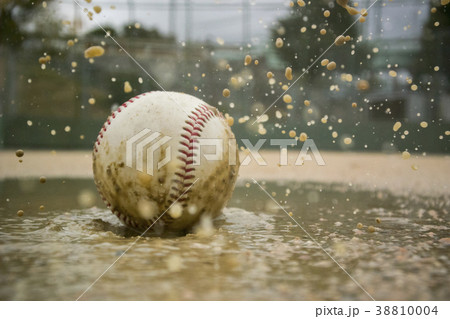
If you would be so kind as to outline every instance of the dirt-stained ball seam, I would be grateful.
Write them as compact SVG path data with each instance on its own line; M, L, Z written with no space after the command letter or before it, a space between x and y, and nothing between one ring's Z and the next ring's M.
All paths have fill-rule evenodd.
M188 197L188 193L192 190L188 189L194 183L195 175L194 157L196 154L195 152L198 147L194 145L200 137L204 127L209 120L216 116L206 105L199 105L188 115L188 119L185 121L186 125L182 128L181 139L179 143L178 158L182 163L179 167L172 180L168 202L169 205L178 200L185 208Z
M111 124L113 119L117 117L118 113L121 113L123 109L127 108L130 104L142 97L152 92L146 92L132 98L125 102L114 112L108 117L106 121L101 128L96 140L94 144L94 148L93 157L95 160L95 155L98 151L98 147L103 139L103 133L107 131L107 129ZM138 227L138 224L132 219L128 216L123 214L117 210L116 211L108 201L101 191L99 186L94 178L95 184L98 192L106 206L111 210L113 214L117 216L123 223L129 226Z
M195 178L193 160L196 148L193 143L196 142L208 121L217 115L204 105L199 105L192 111L185 122L187 125L182 128L181 141L179 142L178 157L182 162L172 180L167 207L169 207L177 200L182 203L183 207L187 206L185 202L188 198L188 194L190 190L186 191L193 183ZM122 110L126 108L136 100L150 93L146 92L136 96L123 103L118 109L109 116L100 131L94 144L94 150L93 154L94 160L104 134L112 122ZM115 209L108 201L102 193L98 184L94 179L97 190L106 206L126 225L136 228L140 226L135 220ZM149 220L147 224L153 222Z
M94 152L97 153L98 151L98 146L100 145L101 141L103 138L103 132L106 132L108 127L111 125L112 120L116 118L117 114L122 112L123 109L128 107L128 105L132 103L136 100L152 92L147 92L136 96L123 103L121 106L119 106L117 110L113 112L112 113L107 119L100 130L95 143L94 144Z

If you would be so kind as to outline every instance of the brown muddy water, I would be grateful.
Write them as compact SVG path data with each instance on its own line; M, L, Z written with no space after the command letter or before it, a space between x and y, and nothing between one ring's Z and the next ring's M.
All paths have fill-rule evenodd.
M231 201L221 217L214 221L215 229L210 236L195 235L141 238L82 296L81 300L370 300L369 296L281 209L256 185L250 181L238 185ZM387 192L371 192L345 185L287 182L262 184L284 208L375 300L450 300L449 259L450 245L449 220L450 196L424 197L412 194L407 197L399 197ZM0 180L0 300L75 300L138 238L135 233L122 226L116 217L106 209L96 194L92 180L54 179L42 184L33 180ZM18 209L25 211L22 217L17 216Z

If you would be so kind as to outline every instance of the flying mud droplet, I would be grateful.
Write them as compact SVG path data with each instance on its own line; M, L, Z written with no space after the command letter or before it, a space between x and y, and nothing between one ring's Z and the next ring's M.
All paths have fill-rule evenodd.
M390 70L389 72L389 76L394 77L398 76L397 75L397 72L393 70Z
M85 190L81 190L78 194L77 199L78 204L83 208L89 208L95 205L96 199L96 194L90 190L86 189Z
M130 81L125 81L124 84L124 91L125 93L129 93L132 92L132 87L129 82Z
M277 38L275 44L277 48L279 48L283 47L284 42L283 41L281 38Z
M286 103L290 103L292 102L292 98L289 94L285 94L283 97L283 101Z
M103 55L105 51L103 47L99 46L92 46L90 47L84 51L84 57L88 59L90 58L99 57Z
M357 89L361 91L365 91L369 89L370 87L369 82L366 80L359 80L356 85Z
M225 118L227 122L230 127L233 126L234 122L234 118L227 113L225 114Z
M177 255L170 255L167 259L166 261L167 269L170 272L179 272L183 267L183 262L181 257Z
M44 56L39 58L39 60L38 60L40 64L45 64L51 60L51 56L50 55L46 55Z
M335 40L335 42L334 42L336 46L340 46L345 44L346 42L346 37L342 36L344 35L339 35Z
M169 210L168 212L170 216L174 219L178 219L182 215L183 211L182 205L179 203L175 203Z
M195 232L197 236L204 237L208 237L214 234L215 233L215 229L213 225L213 222L210 216L204 215L203 215L198 225L195 227L194 232Z
M332 69L333 71L336 67L336 64L333 60L332 62L329 62L326 67L327 67L327 69L331 71Z
M147 200L140 200L138 203L137 208L139 216L143 218L144 219L152 219L157 216L159 212L157 204L155 202Z
M245 57L244 64L245 66L250 65L252 61L252 57L250 55L246 55Z
M410 154L408 151L404 151L403 153L402 151L402 159L406 160L410 158L411 155Z
M299 139L301 142L305 142L306 141L308 137L306 133L302 132L299 137Z
M285 76L287 80L292 80L293 78L292 72L292 68L291 67L287 67L285 70Z

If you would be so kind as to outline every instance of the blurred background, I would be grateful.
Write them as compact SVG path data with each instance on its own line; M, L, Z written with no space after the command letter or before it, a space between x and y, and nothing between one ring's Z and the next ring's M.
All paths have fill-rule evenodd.
M90 149L103 123L114 108L135 95L160 88L146 73L150 74L166 90L180 91L197 96L234 118L233 130L238 138L287 138L290 131L303 132L313 139L320 150L341 150L404 151L439 153L449 152L450 124L450 9L438 0L379 0L370 9L365 22L358 22L345 33L353 39L341 47L334 46L309 69L288 91L293 100L288 104L279 99L257 123L253 123L282 93L291 84L359 17L350 14L333 0L315 0L302 7L295 2L267 0L245 0L223 1L189 0L148 1L140 0L106 1L102 0L14 1L1 0L0 5L0 148L71 149ZM83 52L92 45L103 46L105 54L94 59L86 59ZM337 68L331 72L320 64L324 58L337 63ZM363 0L351 3L357 9L368 8L374 1ZM142 69L109 37L105 35L105 30L140 64ZM286 66L293 69L293 80L287 80L284 75ZM397 120L402 123L401 129L394 133L392 127ZM245 55L252 55L252 64L244 65ZM277 38L283 39L284 44L280 49L274 44ZM226 87L232 92L227 99L221 93ZM132 90L126 93L124 89L125 80L130 83ZM352 144L343 143L345 137L352 137ZM330 17L323 16L325 9L330 11ZM271 71L274 76L270 79L265 75Z
M449 216L450 206L450 0L361 0L348 2L357 11L370 7L367 16L353 15L340 5L344 0L277 1L273 0L0 0L0 300L73 300L82 296L84 300L378 300L450 300ZM299 151L289 151L288 165L281 165L279 148L266 141L262 153L268 165L260 165L254 160L240 168L236 190L222 215L207 232L178 237L143 237L136 245L136 234L125 227L102 203L92 177L92 148L102 124L116 107L136 95L161 88L191 94L219 108L227 117L238 140L249 139L254 146L259 138L312 138L327 165L321 167L314 162L297 165ZM334 264L335 259L360 283L364 291ZM85 51L95 45L103 55L85 58ZM351 38L344 45L332 45L343 32ZM126 257L105 273L105 268L126 252ZM287 67L292 68L293 78L284 74ZM289 98L280 96L288 89Z

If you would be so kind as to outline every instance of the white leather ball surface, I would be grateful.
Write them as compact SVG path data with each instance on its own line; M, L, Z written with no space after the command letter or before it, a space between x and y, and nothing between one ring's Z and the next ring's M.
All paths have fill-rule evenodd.
M233 147L234 136L227 122L219 111L196 97L181 93L156 91L144 93L133 98L123 104L109 117L100 131L93 152L93 167L95 183L104 201L114 214L126 225L139 230L145 230L151 226L151 230L162 232L189 230L204 216L209 215L213 218L220 214L232 194L238 173L239 163L237 147ZM220 141L223 147L204 146L200 140ZM214 160L207 160L202 152L213 154Z

